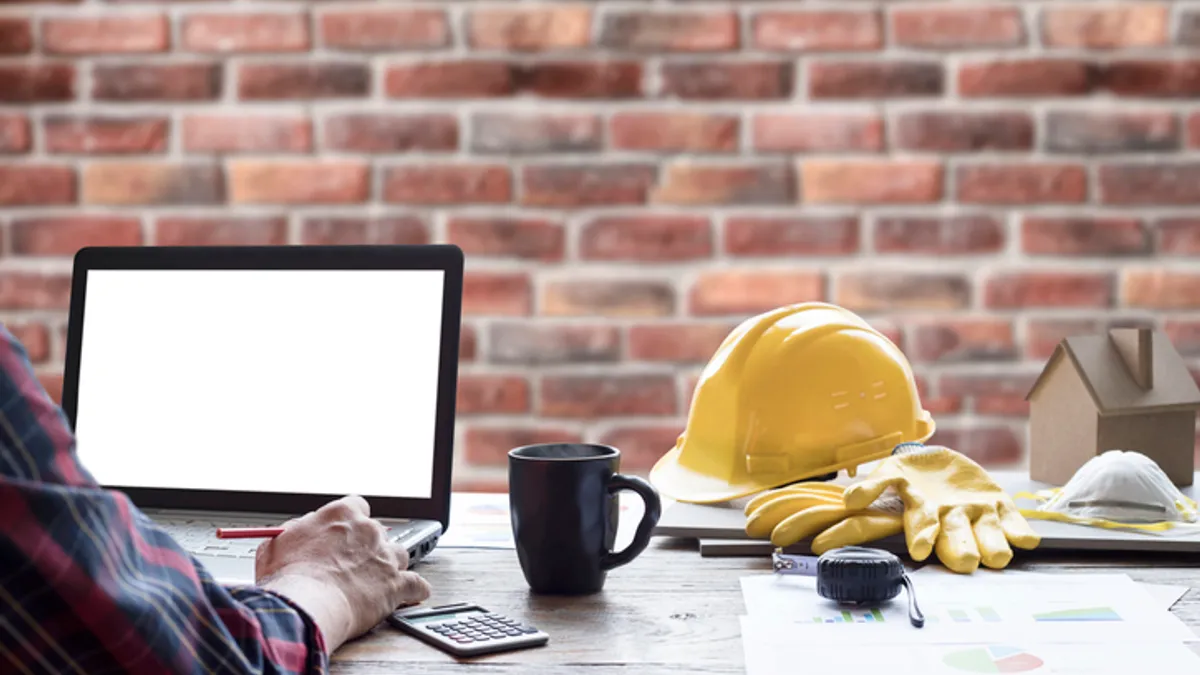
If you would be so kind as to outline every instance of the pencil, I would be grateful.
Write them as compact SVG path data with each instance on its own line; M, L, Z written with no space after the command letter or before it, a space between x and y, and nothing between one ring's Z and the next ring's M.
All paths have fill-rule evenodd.
M216 533L217 538L222 539L265 538L272 538L284 532L282 527L267 527L265 528L217 528Z

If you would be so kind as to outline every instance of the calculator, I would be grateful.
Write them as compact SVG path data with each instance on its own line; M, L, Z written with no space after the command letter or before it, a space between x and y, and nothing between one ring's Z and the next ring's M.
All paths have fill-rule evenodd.
M472 656L546 645L549 635L536 628L471 603L457 603L429 608L416 607L398 610L387 617L388 624L455 656Z

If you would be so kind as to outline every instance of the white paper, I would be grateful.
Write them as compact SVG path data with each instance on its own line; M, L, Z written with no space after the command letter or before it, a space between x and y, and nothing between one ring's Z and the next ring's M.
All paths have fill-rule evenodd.
M438 543L438 548L466 548L515 549L507 493L464 493L456 492L451 495L450 527ZM644 511L644 505L638 495L624 492L619 493L619 522L615 550L621 550L631 542Z
M857 609L838 605L817 595L814 577L767 574L741 578L746 613L753 619L791 628L791 633L827 643L867 644L896 639L913 643L965 643L998 640L1013 642L1048 641L1057 642L1152 641L1197 639L1192 630L1125 575L1064 575L1050 579L999 575L987 579L966 577L944 578L939 575L913 576L918 603L927 623L919 630L908 622L907 591L876 609Z
M1031 675L1127 675L1139 673L1200 673L1200 658L1182 642L1133 643L1117 641L1094 643L1053 643L1034 640L1011 642L996 640L954 644L915 644L899 639L885 645L866 641L838 647L800 632L783 630L760 618L742 617L742 635L747 675L795 675L799 672L882 673L889 675L968 675L982 673L1027 673Z
M1009 569L1001 570L980 569L971 575L962 575L955 573L940 565L929 564L909 573L909 576L915 580L929 575L950 580L965 580L970 583L975 579L989 580L1001 577L1008 579L1019 576L1029 580L1038 577L1049 580L1060 581L1064 579L1077 580L1092 577L1102 579L1108 574L1075 573L1068 575ZM1134 581L1138 586L1149 593L1162 608L1169 610L1191 589L1187 586L1167 585ZM1118 576L1129 576L1122 574Z
M1138 582L1141 587L1145 590L1165 609L1170 610L1190 589L1190 587L1184 586L1165 585L1142 582Z

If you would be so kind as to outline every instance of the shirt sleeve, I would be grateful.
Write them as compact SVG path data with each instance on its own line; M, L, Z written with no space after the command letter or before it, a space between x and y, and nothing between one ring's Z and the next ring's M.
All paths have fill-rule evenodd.
M124 493L102 489L78 460L73 436L63 410L50 398L37 379L24 348L6 327L0 325L0 672L82 674L109 672L142 673L235 673L302 674L327 672L329 662L323 637L309 615L286 598L258 587L226 587L216 583L203 566L136 508Z

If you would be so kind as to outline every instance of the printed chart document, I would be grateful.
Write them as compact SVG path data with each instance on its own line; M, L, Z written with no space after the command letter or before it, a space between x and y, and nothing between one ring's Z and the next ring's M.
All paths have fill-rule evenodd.
M450 526L438 544L439 548L515 549L510 516L508 495L504 493L478 493L456 492L451 494ZM638 495L619 493L619 524L616 542L617 551L628 545L644 512L644 506Z
M1033 673L1041 675L1111 675L1143 672L1200 672L1200 658L1184 642L1200 640L1193 630L1165 609L1169 596L1179 597L1178 589L1152 594L1125 574L1055 574L983 572L977 575L928 572L911 573L918 603L927 621L922 629L909 624L906 592L875 609L839 605L818 596L814 577L763 574L741 579L747 614L740 619L748 675L794 674L796 650L809 655L806 665L820 670L811 658L828 653L830 666L846 672L931 673Z

